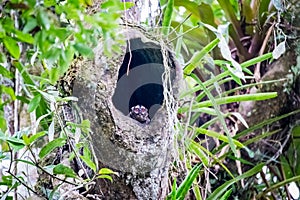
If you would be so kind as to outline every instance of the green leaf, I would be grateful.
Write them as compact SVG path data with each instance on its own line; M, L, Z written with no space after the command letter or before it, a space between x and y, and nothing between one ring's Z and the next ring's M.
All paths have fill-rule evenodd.
M27 135L25 133L24 135L23 133L22 138L26 146L29 146L30 145L30 141Z
M18 30L14 31L15 35L17 39L23 42L25 42L29 44L33 44L34 43L34 39L30 34L24 33L20 31L16 31Z
M21 159L15 159L15 161L22 162L32 166L36 167L36 164L27 160Z
M259 7L258 14L256 15L258 18L259 24L257 25L261 26L258 28L263 28L261 27L265 26L266 19L270 17L268 14L269 13L268 9L269 9L270 0L264 0L259 3Z
M212 26L216 27L215 19L214 18L214 14L212 8L212 6L210 5L205 3L201 3L198 7L198 11L201 19L201 22L212 25Z
M50 26L50 23L47 12L40 9L38 12L37 16L38 22L44 29L49 30Z
M209 165L209 160L207 156L202 150L201 148L202 146L194 141L190 141L189 146L188 146L190 150L196 154L200 159L203 164L208 167Z
M202 134L204 134L211 137L218 139L224 142L229 143L229 138L225 135L223 135L219 133L214 131L201 128L196 128L196 132L198 132ZM234 143L237 147L241 148L244 148L245 146L240 142L238 140L232 139L233 145Z
M6 36L6 32L5 27L4 29L1 23L0 24L0 38L4 38Z
M113 1L105 1L105 2L101 4L101 8L104 9L108 9L110 11L115 11L126 10L132 7L133 5L134 7L134 3L133 2L129 2Z
M106 175L113 174L118 175L118 173L113 171L114 170L112 170L108 168L101 168L98 173L98 174L102 175Z
M300 138L300 124L296 125L292 128L291 132L293 137L298 138Z
M265 93L261 93L249 94L230 96L226 97L218 98L215 99L216 104L220 105L229 103L247 101L256 101L269 99L277 97L277 92L267 92ZM195 103L192 107L192 111L195 109L203 107L208 107L213 105L211 101L209 100L198 103ZM182 107L181 110L181 112L185 112L189 110L189 107Z
M2 85L1 88L2 91L10 96L12 101L14 101L16 98L14 91L11 87L9 87Z
M160 5L163 6L166 4L167 4L167 0L160 0Z
M201 198L202 195L201 194L200 185L196 184L194 184L193 189L193 190L196 200L202 200L202 196Z
M235 146L233 142L232 137L231 137L223 116L219 106L220 105L208 90L199 78L193 74L191 74L191 78L192 76L202 88L202 89L205 93L209 99L208 101L209 101L216 111L217 115L218 118L227 136L229 143L229 145L234 154L237 155L236 147Z
M89 6L93 5L93 0L84 0L83 4L84 2L84 4Z
M171 23L172 16L174 7L174 0L168 0L168 1L166 9L164 13L164 17L162 22L163 32L164 35L168 35Z
M272 53L267 53L262 55L249 60L242 63L241 66L243 68L251 66L260 62L262 62L268 59L272 58L273 54L272 56Z
M259 62L261 62L266 60L272 58L272 53L267 53L265 54L260 56L244 62L241 64L241 68L242 67L244 71L245 69L246 68L255 64ZM215 82L219 81L225 78L230 75L230 72L228 71L224 71L224 72L208 80L204 83L206 87L214 83ZM190 95L196 92L197 91L201 90L203 88L199 85L193 88L182 94L180 98L182 98L188 95ZM218 65L220 64L219 60L215 60L215 64ZM222 62L224 62L223 60Z
M0 74L7 78L12 79L14 77L13 73L8 70L2 66L0 64Z
M232 188L228 190L227 190L224 195L219 199L221 200L227 200L230 196L230 195L232 192Z
M74 48L81 54L84 56L88 56L88 57L93 55L93 52L91 48L85 44L81 43L76 43L75 45L74 43Z
M49 62L54 63L57 61L62 51L62 49L60 48L53 47L51 48L41 56L44 56L42 57L48 60Z
M51 33L53 30L53 35L57 36L61 41L65 41L67 38L68 37L73 33L66 28L56 28L52 30L51 28Z
M79 126L84 133L88 134L90 131L90 121L88 120L83 120Z
M17 43L18 42L13 39L14 38L8 37L4 37L3 40L4 45L8 51L14 58L19 59L20 57L20 51L19 47Z
M29 113L32 112L38 107L41 100L41 95L39 94L37 94L30 102L28 105L28 111Z
M100 178L104 178L110 180L112 183L113 181L113 180L111 176L107 175L101 175L97 177Z
M18 151L18 150L22 149L25 145L23 141L24 140L22 140L18 138L5 135L0 129L0 140L7 142L10 146L14 148L14 150ZM2 151L3 149L3 143L2 145Z
M0 178L2 178L2 182L1 180L0 185L5 185L11 187L12 185L12 181L13 179L11 175L6 176L4 175Z
M41 54L41 58L44 58L44 54L48 53L48 52L51 48L52 47L53 47L49 40L48 41L49 34L48 32L42 29L42 30L36 33L35 36L36 43L38 47L42 53Z
M23 141L23 140L17 138L9 137L11 138L7 138L7 140L6 140L9 145L10 143L10 145L13 149L17 151L21 149L23 149L23 148L25 145Z
M50 83L54 85L59 79L60 75L59 74L59 69L56 67L52 68L49 70L49 77Z
M200 13L198 11L198 4L194 2L187 0L175 0L174 3L175 6L177 7L181 6L185 8L187 10L193 14L193 16L198 17L196 18L201 19L200 17Z
M6 140L10 145L13 149L17 151L23 148L25 145L23 141L23 140L13 137L7 137Z
M83 155L80 156L80 157L87 166L91 168L95 173L96 171L96 166L92 159L91 160L91 155L90 150L86 147L84 147L84 150Z
M4 116L3 111L0 110L0 132L3 131L5 132L7 128L6 119Z
M60 164L56 165L53 169L53 173L55 174L59 174L67 176L65 177L70 177L75 178L77 176L75 172L74 172L72 168L69 167L62 164Z
M39 132L33 135L29 138L30 142L30 144L34 142L39 138L45 135L47 133L44 131L40 131L42 132Z
M241 180L254 175L260 172L262 168L265 164L266 163L261 163L254 167L250 170L237 177L225 182L225 183L218 187L207 199L208 200L213 200L218 199L228 190L228 186L229 187L235 183Z
M181 184L178 189L176 193L176 199L179 200L183 200L185 196L188 192L194 181L198 176L199 173L202 167L202 164L198 164L193 167L193 168L189 173L188 175Z
M27 33L34 29L37 25L37 19L32 17L29 17L27 20L27 21L24 27L22 32L25 33Z
M171 199L172 200L176 200L176 194L177 190L176 192L177 187L176 178L175 176L174 179L172 186L172 191L171 192L167 197L168 200Z
M56 0L44 0L44 3L45 7L49 7L57 5L56 4Z
M6 55L2 52L0 52L0 63L6 63L7 61ZM1 70L0 72L1 74ZM0 64L0 66L1 66L1 65Z
M188 47L192 47L197 50L202 50L203 46L207 45L210 42L208 37L206 35L206 30L203 28L198 28L196 29L195 27L184 24L181 25L179 22L173 21L172 20L171 24L173 28L180 27L182 27L183 31L183 36L185 40L189 40L184 43L186 43ZM201 35L201 37L198 36Z
M80 157L84 163L94 171L96 171L96 167L95 163L91 160L91 158L85 155L84 156L80 156Z
M35 85L34 81L32 80L30 75L27 71L25 67L19 62L15 61L14 63L13 61L13 66L15 66L21 74L23 78L25 83L29 85Z
M202 58L208 53L218 44L220 40L217 38L215 39L203 48L200 52L196 52L193 56L189 62L189 63L184 69L184 74L189 75L191 74L194 69L198 66Z
M4 153L3 155L3 151L1 151L0 154L0 161L2 161L2 160L7 158L7 157Z
M54 140L45 145L41 150L39 154L39 156L41 159L48 155L50 153L56 148L58 147L62 147L66 142L66 139L64 138L58 138Z

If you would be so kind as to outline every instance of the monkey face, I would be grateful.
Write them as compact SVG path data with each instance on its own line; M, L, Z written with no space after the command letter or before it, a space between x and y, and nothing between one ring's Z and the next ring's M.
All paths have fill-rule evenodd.
M148 124L150 121L149 115L148 113L148 109L145 107L141 105L137 105L132 107L130 113L130 117L140 122L140 123L144 123Z

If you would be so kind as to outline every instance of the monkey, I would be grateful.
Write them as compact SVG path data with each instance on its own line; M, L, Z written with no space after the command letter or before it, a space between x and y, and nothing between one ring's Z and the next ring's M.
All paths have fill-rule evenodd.
M150 122L151 121L149 117L148 109L142 105L137 105L132 107L130 112L129 115L132 119L134 119L143 124L147 124L147 126Z

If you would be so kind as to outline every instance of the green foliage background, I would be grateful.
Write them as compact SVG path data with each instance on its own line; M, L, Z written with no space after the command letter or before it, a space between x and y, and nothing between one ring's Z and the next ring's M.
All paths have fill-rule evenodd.
M182 63L185 79L191 87L181 94L180 101L188 99L188 103L179 107L178 114L188 117L178 125L178 156L171 167L186 174L183 181L177 181L175 177L170 176L171 182L169 199L182 199L190 197L197 199L230 199L238 196L238 190L245 190L240 181L254 180L257 173L270 174L272 178L279 175L261 171L263 167L268 165L265 161L254 164L239 157L239 150L244 149L251 157L255 154L246 146L276 132L266 132L261 136L241 144L238 138L280 119L297 113L297 111L270 119L250 128L240 114L221 110L220 105L236 102L263 100L276 97L275 92L251 94L227 95L258 84L247 81L253 79L253 71L250 67L262 62L271 62L283 55L285 51L287 38L294 35L293 31L288 32L280 26L283 16L289 23L293 14L287 12L289 6L278 0L257 1L253 0L234 1L218 0L161 0L162 16L156 16L158 24L162 24L159 35L173 45L176 57ZM0 162L9 161L9 165L2 177L0 184L6 186L0 193L3 199L12 199L12 191L22 185L35 194L35 188L30 188L25 180L26 172L17 174L12 163L23 163L46 171L54 176L61 175L74 178L78 181L75 185L86 184L96 178L105 178L112 180L110 175L116 173L108 169L97 169L87 145L83 141L73 148L75 157L80 148L83 148L82 161L96 173L98 177L89 177L83 180L70 167L60 164L41 169L40 162L58 148L69 142L70 135L75 133L77 127L83 132L89 133L89 121L84 121L80 124L69 123L66 130L62 124L53 123L59 118L57 108L60 103L75 100L71 97L62 97L55 87L60 78L67 72L74 58L81 56L89 58L93 57L93 48L100 40L104 45L104 53L109 56L120 51L119 46L125 42L118 33L121 28L119 24L123 11L134 5L130 2L124 3L118 0L109 0L101 4L101 10L85 12L94 2L87 0L83 1L69 0L65 1L51 0L44 1L28 0L13 0L1 2L0 25L0 79L1 83L0 94L0 139L1 143ZM288 162L294 158L281 157L283 178L275 180L271 179L259 184L257 180L248 184L257 190L249 195L258 199L290 196L286 186L292 182L299 184L300 174L295 165L299 165L299 160L295 159L293 164ZM250 165L250 170L236 175L228 169L225 161L229 159ZM225 120L233 116L248 128L234 137ZM221 167L230 178L221 184L216 183L221 180L214 176L209 176L210 169L217 166ZM219 141L221 145L212 149L205 148L202 141L196 140L199 135L209 136ZM198 127L195 123L202 113L212 116L210 120ZM41 145L37 156L31 151L47 135L49 142ZM222 91L222 85L233 82L238 86L230 91ZM295 148L287 150L294 155L299 155L296 138L292 143ZM33 159L27 159L21 155L17 160L15 155L20 152L29 152ZM297 137L299 130L299 123L290 130ZM56 188L46 197L52 199L58 195ZM220 132L208 129L217 124L222 128ZM293 68L293 75L299 75L299 64ZM58 136L54 137L56 125L62 129ZM273 28L274 37L267 36L269 28ZM9 114L10 108L16 109L15 114ZM223 147L227 148L227 153L221 153ZM217 95L212 95L214 90L219 91ZM265 47L265 41L272 44ZM296 81L291 77L291 85ZM20 115L24 109L27 114ZM146 21L142 26L149 26ZM251 48L247 46L251 40ZM29 120L35 124L28 124Z

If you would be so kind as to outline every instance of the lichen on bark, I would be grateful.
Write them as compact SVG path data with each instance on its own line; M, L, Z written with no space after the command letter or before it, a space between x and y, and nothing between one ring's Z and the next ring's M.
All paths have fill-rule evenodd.
M160 70L149 71L149 76L154 76L166 79L171 79L169 85L161 91L164 98L163 103L156 108L151 117L151 121L149 125L142 124L132 119L123 112L118 109L112 100L118 83L119 70L126 53L130 54L135 50L152 48L157 49L162 47L159 41L152 40L146 37L141 30L133 29L133 28L124 32L128 44L121 47L123 53L119 54L114 54L112 58L109 58L103 54L102 44L100 44L94 49L95 59L85 59L75 64L78 69L77 77L73 82L72 96L78 97L77 106L80 111L81 119L88 119L91 123L91 132L90 137L91 145L94 150L95 156L99 162L99 166L104 166L118 172L120 176L116 178L114 183L108 187L102 180L97 183L102 187L107 187L101 191L108 191L102 196L109 199L117 193L120 198L128 197L128 192L138 199L164 199L167 189L167 174L172 152L174 131L170 120L177 120L169 112L165 103L167 98L172 98L172 105L176 105L176 98L181 77L181 73L178 65L169 49L156 58L152 58L146 55L148 59L161 59L160 64L154 65L151 63L140 70L146 70L150 67L160 67ZM135 49L128 49L128 45L130 41L138 38L142 46ZM166 77L165 67L169 67L170 73ZM131 67L129 62L129 75L135 67ZM121 101L126 101L126 105L129 104L130 99L124 99ZM136 80L133 76L133 81L129 80L133 85ZM141 98L150 94L141 94ZM171 96L165 97L166 92ZM163 80L158 83L164 85ZM120 184L124 186L122 192ZM158 76L154 73L162 73ZM165 59L168 61L166 65Z

